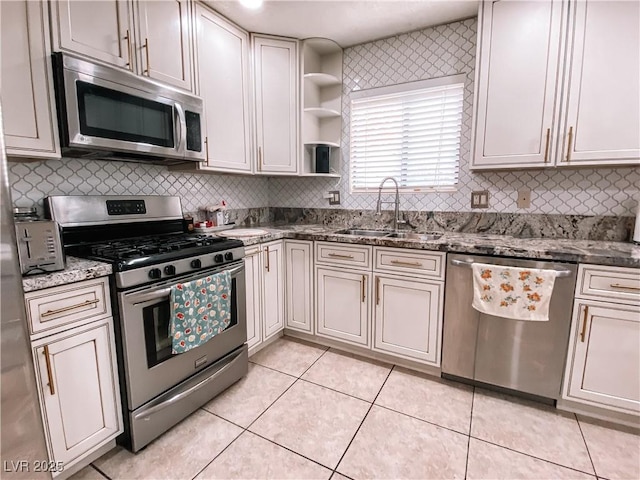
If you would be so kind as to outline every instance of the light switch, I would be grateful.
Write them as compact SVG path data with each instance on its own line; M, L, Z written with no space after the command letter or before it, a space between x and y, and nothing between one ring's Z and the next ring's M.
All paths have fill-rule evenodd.
M340 205L340 191L331 191L328 193L332 196L329 199L329 204L332 205Z
M488 208L489 204L489 191L486 190L482 191L476 191L472 192L471 199L471 208Z

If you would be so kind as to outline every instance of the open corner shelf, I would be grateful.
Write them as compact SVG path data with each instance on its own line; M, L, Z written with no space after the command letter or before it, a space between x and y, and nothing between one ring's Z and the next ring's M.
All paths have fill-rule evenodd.
M305 113L308 113L320 118L340 117L341 115L339 111L332 109L321 107L307 107L303 109Z
M304 79L320 87L340 85L343 81L334 75L326 73L304 73Z

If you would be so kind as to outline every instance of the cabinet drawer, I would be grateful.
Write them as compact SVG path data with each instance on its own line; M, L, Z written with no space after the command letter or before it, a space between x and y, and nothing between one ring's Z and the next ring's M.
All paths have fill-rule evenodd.
M640 269L592 265L580 265L578 272L578 283L576 291L576 297L585 298L592 298L597 300L608 299L614 299L618 302L633 304L640 304Z
M26 293L25 297L27 316L31 335L43 332L54 333L53 330L60 331L76 323L98 319L102 317L111 315L111 308L107 277L94 279L42 290Z
M356 245L340 244L329 242L316 242L315 249L315 259L316 263L322 263L336 265L344 265L369 269L371 268L371 257L372 247Z
M374 253L375 260L374 267L376 271L392 272L397 273L408 273L432 277L444 280L444 275L445 253L435 252L429 252L407 249L376 247Z

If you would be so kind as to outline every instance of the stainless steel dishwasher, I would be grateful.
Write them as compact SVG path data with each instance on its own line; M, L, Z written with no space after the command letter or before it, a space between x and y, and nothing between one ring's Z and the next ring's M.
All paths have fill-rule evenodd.
M577 268L576 264L484 256L449 254L446 277L443 343L442 377L501 387L550 400L557 400L560 396L562 379L567 352ZM549 322L513 320L481 313L472 308L473 284L471 265L477 263L526 268L555 269L561 272L556 279L550 303Z

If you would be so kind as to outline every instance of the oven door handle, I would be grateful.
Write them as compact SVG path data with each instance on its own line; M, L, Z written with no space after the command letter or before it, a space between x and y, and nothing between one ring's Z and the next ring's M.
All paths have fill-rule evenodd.
M238 357L243 354L244 350L240 349L238 351L228 357L224 365L218 370L210 376L201 381L178 393L165 400L163 394L158 398L147 408L132 417L136 420L142 420L168 407L193 393L216 379L231 366Z
M159 290L155 290L151 292L145 293L141 293L143 292L132 294L129 298L130 302L135 305L153 300L156 300L165 297L169 295L172 287L168 287ZM236 267L232 269L228 270L232 277L244 269L244 264Z

